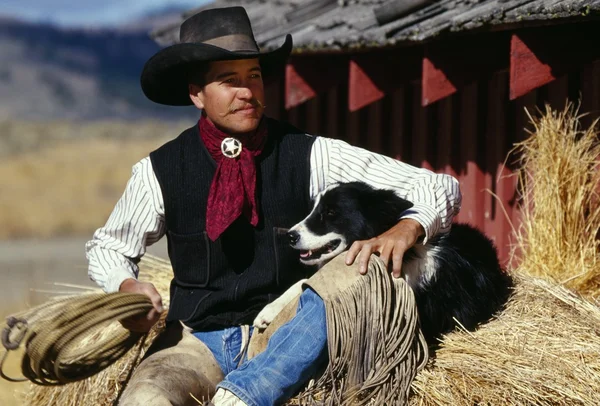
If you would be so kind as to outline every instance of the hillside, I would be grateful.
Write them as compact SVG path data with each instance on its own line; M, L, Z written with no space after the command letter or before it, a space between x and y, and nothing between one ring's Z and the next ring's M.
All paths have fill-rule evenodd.
M137 122L117 121L74 122L64 120L39 123L10 121L0 122L0 240L20 238L49 238L61 236L89 235L105 221L124 190L127 181L131 175L131 168L136 162L167 141L174 138L194 122L159 121L145 120Z
M0 52L2 56L0 64L0 119L82 119L136 119L148 117L166 119L198 116L192 108L178 108L157 105L145 99L139 85L139 76L145 61L160 47L147 36L147 25L141 24L135 29L106 28L93 30L60 28L50 25L25 22L7 18L0 18Z

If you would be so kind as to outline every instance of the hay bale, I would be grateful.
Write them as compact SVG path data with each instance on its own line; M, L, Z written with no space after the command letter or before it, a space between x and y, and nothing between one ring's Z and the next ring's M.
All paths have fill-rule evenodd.
M517 273L514 294L505 310L496 318L474 332L458 331L448 334L436 356L427 367L413 381L414 394L411 398L410 405L496 405L500 404L521 405L600 405L600 307L574 294L569 290L541 279Z
M440 349L427 367L417 375L412 385L414 391L410 400L411 405L445 405L502 404L525 405L600 405L600 308L560 286L523 274L517 274L515 292L504 312L497 318L471 333L457 331L447 335ZM120 360L99 374L83 381L56 387L31 385L25 405L36 406L53 404L110 406L114 404L122 392L130 375L153 340L159 330L154 330L143 343L134 348ZM141 271L140 279L153 282L164 298L168 301L168 285L172 271L168 262L148 256L140 265ZM120 325L105 329L104 335L113 333ZM299 404L294 399L288 404Z
M522 199L521 223L516 233L516 244L511 248L512 263L518 264L523 272L566 286L593 300L600 295L600 265L598 261L600 220L600 200L598 194L600 182L600 171L598 167L600 148L596 121L588 129L582 129L577 110L569 102L563 111L555 112L548 105L544 114L530 119L534 127L527 139L515 145L513 152L520 157L520 168L517 172Z
M41 386L30 383L25 396L25 405L32 406L62 405L66 406L85 405L107 406L115 404L122 392L133 371L158 334L164 327L164 321L167 311L165 310L159 322L142 340L115 363L98 374L84 380L60 386ZM169 304L169 284L172 277L172 268L168 261L147 254L140 263L140 272L139 279L153 283L163 299L163 304L166 310ZM117 321L110 324L104 329L89 336L90 340L100 339L113 335L123 328ZM81 342L83 348L86 342Z

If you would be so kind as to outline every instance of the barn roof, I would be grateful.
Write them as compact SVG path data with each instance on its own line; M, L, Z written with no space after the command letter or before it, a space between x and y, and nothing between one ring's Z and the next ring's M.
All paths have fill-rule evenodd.
M273 49L281 45L286 34L291 33L294 40L295 52L314 52L394 45L416 42L424 42L442 35L477 30L500 30L505 28L547 24L600 17L600 0L376 0L216 0L199 8L190 10L182 15L182 19L203 9L239 5L244 5L252 22L258 45L265 50ZM179 22L155 30L150 34L158 43L164 46L178 42Z

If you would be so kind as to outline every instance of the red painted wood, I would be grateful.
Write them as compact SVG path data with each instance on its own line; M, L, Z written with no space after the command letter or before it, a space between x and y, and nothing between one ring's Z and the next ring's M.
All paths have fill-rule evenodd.
M420 77L420 67L418 63L422 57L420 49L410 48L411 49L376 51L354 55L350 61L348 68L348 107L350 111L356 111L382 99L387 94L391 94L396 89Z
M349 66L349 88L348 107L350 111L355 111L383 98L385 94L374 82L356 61L350 61Z
M386 153L384 146L386 140L384 136L385 127L384 118L385 114L383 101L379 101L369 106L367 113L367 121L369 125L369 129L366 133L366 147L370 150L379 153Z
M326 106L324 110L325 115L325 126L324 131L327 136L332 137L339 137L343 130L343 126L344 122L340 117L338 113L338 109L340 104L338 101L338 87L330 89L326 94L322 95L326 102Z
M286 67L285 94L285 105L286 109L290 109L299 105L311 99L317 95L316 91L297 71L295 66L289 63Z
M453 121L456 119L453 114L453 106L454 98L449 97L440 101L438 105L437 119L438 125L436 137L437 148L436 165L439 171L449 174L456 177L457 173L455 166L456 157L460 147L456 141L456 133L453 127Z
M542 62L536 54L524 41L519 35L513 34L511 38L510 65L510 101L524 95L530 91L546 84L552 81L556 78L552 72L552 67L547 63Z
M422 106L426 106L444 98L456 92L457 88L447 76L443 69L436 67L433 61L428 56L424 56L422 64Z
M583 66L582 72L580 78L580 87L582 103L580 112L585 113L595 112L593 114L589 114L581 118L583 128L589 128L592 124L594 122L595 116L600 110L600 58L598 60L588 63Z
M324 107L325 101L321 98L314 98L306 102L306 131L312 134L318 134L322 133L320 126L321 126L322 115L324 114Z
M511 39L510 64L510 101L520 97L532 90L547 84L568 73L581 68L581 66L600 57L600 48L597 44L597 39L600 34L600 26L596 23L580 23L574 24L521 30L512 34Z
M457 219L482 228L485 220L483 203L488 195L484 192L485 182L483 168L485 161L478 155L479 145L483 141L481 135L478 131L478 121L482 106L477 97L477 83L469 84L460 94L460 137L456 142L460 144L460 163L462 170L459 175L463 198L461 211Z
M412 94L413 113L412 120L412 129L410 142L411 146L411 155L410 160L414 165L428 169L433 170L433 164L435 157L431 156L432 142L436 142L431 137L430 127L433 123L432 108L419 106L419 101L421 100L420 87L419 83L414 83Z
M389 150L386 154L396 159L401 160L405 152L403 149L403 142L405 138L410 137L410 134L405 134L405 119L407 112L406 106L411 104L405 101L406 95L405 87L403 86L391 92L389 99L390 109L391 112L389 126L390 124L389 135Z
M508 67L508 37L502 33L491 37L480 37L476 36L437 42L425 46L422 62L422 74L421 78L422 90L422 106L430 105L455 93L460 89L494 72Z
M567 102L569 97L569 80L568 75L565 74L557 78L553 81L547 85L547 93L546 97L548 102L553 109L561 110L565 108Z
M348 57L344 55L308 55L304 56L294 56L286 66L285 89L285 105L288 110L298 106L315 97L319 94L324 93L333 88L340 83L347 81L347 75Z
M274 78L264 85L265 93L265 101L266 105L265 110L265 114L275 119L280 119L284 112L284 104L282 88L283 80L283 75L274 80Z
M495 244L503 266L507 266L511 247L513 232L513 226L518 227L518 224L512 225L512 212L518 209L512 204L516 188L516 179L510 166L505 165L507 151L510 145L513 134L512 128L508 128L507 118L508 108L507 103L501 101L507 99L508 91L508 72L503 72L492 76L488 83L486 131L486 161L488 165L486 172L489 177L491 192L485 198L485 216L484 231L492 240Z

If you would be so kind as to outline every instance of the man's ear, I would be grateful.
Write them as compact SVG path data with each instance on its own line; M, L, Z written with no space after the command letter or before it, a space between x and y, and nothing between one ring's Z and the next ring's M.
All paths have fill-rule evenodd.
M198 85L194 84L189 84L188 86L190 99L193 103L198 109L202 110L204 109L203 96L204 96L202 87Z

